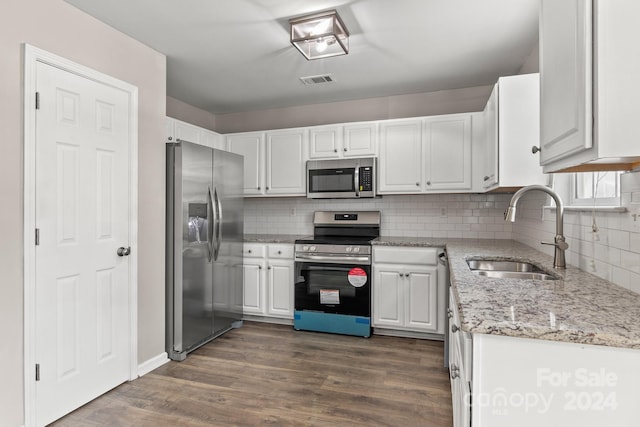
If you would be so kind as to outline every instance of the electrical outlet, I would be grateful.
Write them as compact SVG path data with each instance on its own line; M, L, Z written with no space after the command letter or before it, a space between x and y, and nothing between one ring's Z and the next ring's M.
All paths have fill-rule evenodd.
M447 208L445 207L441 207L440 212L440 216L442 217L446 217L447 215Z
M291 208L290 211L290 216L296 216L296 210L295 208Z
M632 225L636 228L640 228L640 208L629 208L632 221Z

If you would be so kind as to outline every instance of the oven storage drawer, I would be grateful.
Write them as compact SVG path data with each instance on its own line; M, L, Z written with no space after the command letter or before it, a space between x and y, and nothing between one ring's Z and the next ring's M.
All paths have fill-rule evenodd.
M428 265L437 265L438 255L443 250L436 248L412 247L382 246L375 245L373 252L374 256L373 261L375 263L388 263L405 264Z

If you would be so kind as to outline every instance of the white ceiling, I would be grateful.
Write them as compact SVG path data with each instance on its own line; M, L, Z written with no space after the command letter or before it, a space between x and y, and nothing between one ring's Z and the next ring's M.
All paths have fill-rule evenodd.
M167 56L167 95L216 114L451 89L493 84L499 76L516 74L538 41L538 0L165 0L65 0L70 3ZM326 9L337 9L350 33L350 53L344 56L308 61L289 43L288 19ZM306 86L299 81L299 77L331 73L335 83Z

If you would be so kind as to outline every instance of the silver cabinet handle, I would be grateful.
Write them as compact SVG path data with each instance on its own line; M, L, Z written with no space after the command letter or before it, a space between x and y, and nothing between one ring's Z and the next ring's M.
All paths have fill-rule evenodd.
M454 323L451 327L452 334L453 333L455 333L461 329L456 325Z
M399 273L399 277L404 277L404 274L403 273Z
M426 183L429 187L431 185L431 181L427 181Z
M273 268L270 266L268 266L268 270L271 270Z
M249 248L248 253L252 253L252 249L251 251Z
M534 155L535 154L542 151L541 147L536 146L532 146L531 151Z
M264 188L268 191L269 190L269 186L267 186Z
M262 268L261 264L259 267L258 265L258 269L261 270Z
M485 182L489 180L491 178L488 176L484 176L483 180L485 181Z
M280 250L279 249L277 253L279 254L282 254L282 251Z
M406 273L405 276L405 277L409 278L410 277L410 273Z
M261 186L259 186L258 185L257 190L261 190Z
M416 186L419 186L421 184L418 182L416 182Z
M336 153L339 151L336 149L334 149L334 152Z
M131 251L131 248L129 247L119 247L117 250L117 255L121 257L127 256L130 255Z
M347 152L347 148L346 147L342 149L344 150L342 151Z
M170 135L168 138L169 141L172 141L173 139Z
M447 316L450 320L453 316L453 313L451 309L448 308L447 311Z

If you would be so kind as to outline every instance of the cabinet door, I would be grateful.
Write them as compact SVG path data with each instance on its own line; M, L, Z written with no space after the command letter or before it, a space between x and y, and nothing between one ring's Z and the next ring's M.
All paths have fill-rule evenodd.
M408 266L404 279L406 283L405 298L405 325L407 329L423 332L438 332L438 292L437 267L428 267Z
M360 123L358 124L354 124L344 125L344 145L342 149L344 157L373 156L376 154L377 136L377 127L376 123Z
M266 188L266 194L288 195L293 196L306 194L305 177L306 148L308 143L306 130L293 130L289 131L284 131L267 133L266 156L267 173Z
M223 136L219 134L205 129L200 129L200 144L216 149L225 150L226 148L223 140Z
M265 314L265 260L258 258L245 258L243 266L244 277L243 280L243 313L250 314L261 315Z
M380 128L379 190L380 194L401 193L419 193L422 189L422 122L418 120L404 120L402 121L392 121L381 123Z
M342 147L342 128L337 126L319 127L310 128L309 133L309 158L313 159L320 158L337 158L341 157Z
M264 194L263 174L264 172L264 156L263 152L264 138L264 133L255 132L253 133L247 133L227 135L227 150L244 156L244 195L259 195Z
M592 144L592 20L592 2L580 0L542 0L540 6L540 44L541 144L540 163L544 165L590 148Z
M404 298L403 279L400 275L399 267L387 265L376 265L374 269L373 296L374 305L373 310L373 326L378 327L385 327L402 328L404 325Z
M176 140L180 140L195 143L200 143L200 132L201 128L178 120L174 120L174 133Z
M467 114L460 115L449 115L425 119L424 142L425 185L423 189L427 191L448 190L462 190L471 189L471 115Z
M268 273L268 297L267 314L273 316L289 318L293 319L293 301L294 279L293 275L294 269L294 262L291 260L269 260Z
M499 85L496 83L483 112L484 128L484 142L479 145L484 147L481 153L476 153L484 158L482 162L483 168L479 173L482 184L482 188L487 189L492 187L498 183L498 107L498 98ZM474 146L476 145L474 140ZM516 161L516 159L511 160Z

